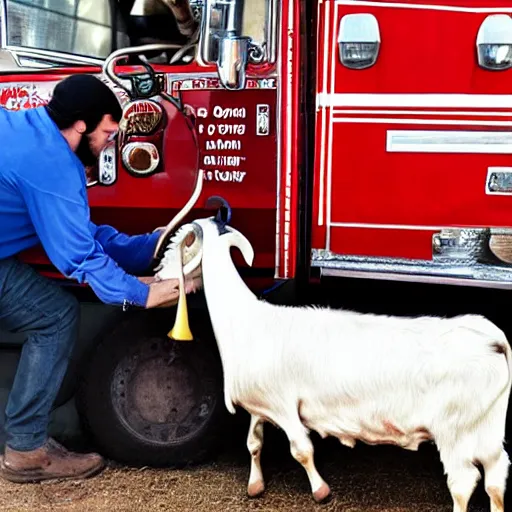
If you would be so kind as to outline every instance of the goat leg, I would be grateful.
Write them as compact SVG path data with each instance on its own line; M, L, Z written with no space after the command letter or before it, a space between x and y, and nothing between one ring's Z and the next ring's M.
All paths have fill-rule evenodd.
M263 429L264 421L262 417L255 415L251 415L251 420L247 440L247 447L251 456L251 464L248 488L247 492L250 497L256 497L262 494L265 487L261 464L261 454L263 443Z

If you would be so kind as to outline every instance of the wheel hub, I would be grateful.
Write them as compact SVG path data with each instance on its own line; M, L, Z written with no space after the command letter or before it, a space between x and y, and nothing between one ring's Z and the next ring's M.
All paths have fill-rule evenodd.
M195 403L195 384L194 379L178 360L170 367L165 361L155 358L143 362L135 371L130 386L129 393L133 398L133 404L142 418L150 423L161 424L171 422L183 422L191 412Z
M113 403L117 416L133 434L147 442L168 445L182 442L194 435L206 422L213 407L215 396L214 382L204 376L206 372L201 371L202 358L194 357L194 350L190 345L158 338L144 340L137 348L120 361L113 376L111 390Z

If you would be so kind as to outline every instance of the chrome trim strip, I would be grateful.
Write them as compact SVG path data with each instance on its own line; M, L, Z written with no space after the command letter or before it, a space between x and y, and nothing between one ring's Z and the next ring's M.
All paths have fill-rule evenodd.
M53 63L45 63L41 58L37 57L27 57L23 55L14 55L13 53L17 66L21 68L21 70L31 69L38 70L48 69L52 69L56 67Z
M372 108L360 109L339 109L335 108L333 111L334 115L339 115L344 114L353 115L357 114L362 115L387 115L394 116L398 115L419 116L444 116L479 117L507 117L512 119L512 111L478 111L428 110L376 110Z
M443 226L445 227L438 226L418 225L396 224L363 223L337 222L330 223L330 227L347 228L358 228L377 229L400 230L416 230L433 231L437 231L445 229L458 229L453 227Z
M427 131L405 130L387 130L386 150L390 152L413 153L419 152L424 153L457 153L512 154L512 133L508 132L466 131Z
M6 19L7 17L6 0L0 0L0 32L1 30L0 39L0 44L3 49L6 49L7 45L7 23Z
M411 275L395 273L375 272L371 272L335 269L329 268L321 268L321 277L330 277L353 278L382 280L417 283L452 285L499 289L512 290L512 282L491 281L450 277L419 275Z
M370 107L423 108L512 108L512 94L506 94L428 94L372 93L333 93L318 93L317 98L318 105L326 107Z
M209 33L209 23L207 22L206 9L206 0L203 0L200 5L201 13L200 17L199 26L197 49L195 59L198 65L202 67L208 67L212 64L203 59L203 52L206 53L207 41L205 41L205 37L208 37Z
M276 122L277 159L276 172L276 226L275 239L276 243L275 252L275 265L274 278L278 279L280 272L281 259L280 255L281 245L280 241L281 233L281 201L282 181L281 177L283 156L283 147L282 138L283 134L282 127L283 118L282 113L282 107L283 103L282 99L283 89L282 79L283 75L282 71L283 59L282 51L278 51L276 58L277 92L276 106L277 110L275 118ZM278 23L278 32L276 36L279 48L283 49L284 34L283 23Z
M483 230L467 237L462 233L458 244L452 247L449 243L440 253L433 255L433 259L412 259L393 257L373 257L337 254L321 249L311 249L311 266L320 269L322 275L341 276L349 276L353 275L362 277L419 282L423 281L440 282L448 280L455 283L460 279L460 284L495 287L501 286L512 288L512 265L507 265L497 259L488 251L487 236Z
M277 61L278 49L278 40L277 29L279 18L278 0L272 0L272 6L269 10L268 15L266 21L267 30L266 31L266 40L268 49L267 53L267 57L268 61L272 64Z
M99 67L103 66L104 59L99 59L91 58L58 52L48 51L50 50L29 49L22 47L7 45L3 49L12 52L16 59L18 55L29 58L49 60L69 66L78 65L87 65Z

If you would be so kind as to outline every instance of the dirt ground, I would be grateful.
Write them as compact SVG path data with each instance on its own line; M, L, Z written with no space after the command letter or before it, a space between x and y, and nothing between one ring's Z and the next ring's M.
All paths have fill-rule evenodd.
M435 446L422 445L419 452L407 452L394 447L357 445L353 450L340 446L333 440L313 439L316 448L315 457L318 469L331 487L332 499L327 504L317 505L311 497L305 472L291 457L286 440L280 433L273 432L268 436L266 427L265 433L266 439L262 460L267 489L262 497L255 499L246 498L246 487L249 469L249 457L245 449L243 434L222 452L213 463L181 470L130 468L111 463L103 473L86 481L17 485L0 481L0 512L54 511L59 512L147 512L232 512L257 510L268 512L314 511L323 512L452 512L452 504ZM470 512L482 512L490 510L481 481L470 505Z

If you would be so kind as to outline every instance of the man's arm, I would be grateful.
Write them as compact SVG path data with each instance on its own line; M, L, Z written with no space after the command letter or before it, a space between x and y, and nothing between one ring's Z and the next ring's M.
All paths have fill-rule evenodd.
M162 231L151 233L130 236L120 232L111 226L107 225L97 225L90 221L90 227L94 237L102 246L106 254L116 261L127 273L134 274L138 274L143 272L148 268L152 261L154 250Z
M43 188L22 179L19 184L37 234L50 260L65 277L76 279L80 283L88 283L103 303L120 305L125 303L143 307L155 307L178 299L178 280L169 280L148 285L127 273L105 252L99 241L94 239L90 229L90 214L88 205L83 194L79 189L72 186L66 195ZM66 168L62 172L70 172Z

